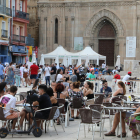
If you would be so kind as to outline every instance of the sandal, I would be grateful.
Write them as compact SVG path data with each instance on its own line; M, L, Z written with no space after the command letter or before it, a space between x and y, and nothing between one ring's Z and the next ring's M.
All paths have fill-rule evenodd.
M122 138L126 137L126 133L122 133ZM121 135L116 136L119 138L121 138Z
M110 130L110 132L105 134L105 136L116 136L115 133L116 132L111 132Z
M137 139L137 135L136 134L132 134L132 138L135 139Z

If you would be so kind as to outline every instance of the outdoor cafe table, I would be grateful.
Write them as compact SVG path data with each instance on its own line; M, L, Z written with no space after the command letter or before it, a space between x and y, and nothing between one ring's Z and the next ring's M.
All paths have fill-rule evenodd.
M136 105L134 104L140 104L140 102L138 101L134 101L126 102L128 101L123 101L123 103L126 104L130 104L131 107L131 103L132 104ZM117 101L115 102L120 102L121 104L122 101Z
M102 107L105 109L114 110L118 110L120 113L120 118L121 118L121 115L123 111L132 110L136 110L137 108L123 107ZM122 120L120 119L121 128L120 126L121 134L121 140L122 140Z

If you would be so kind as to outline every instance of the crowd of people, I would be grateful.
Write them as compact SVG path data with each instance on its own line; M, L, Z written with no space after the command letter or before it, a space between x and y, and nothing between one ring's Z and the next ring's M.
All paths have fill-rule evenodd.
M79 66L75 65L67 67L61 64L60 65L54 64L50 65L46 64L43 66L37 66L35 62L33 62L33 66L32 64L29 69L26 64L17 65L12 63L5 67L0 63L0 77L2 81L0 84L0 103L6 106L4 113L6 119L14 119L12 126L12 132L18 131L22 129L24 119L30 120L31 125L32 123L32 114L30 109L25 108L20 112L16 112L10 109L15 109L16 104L27 102L28 98L27 96L25 100L20 101L16 101L15 95L16 95L18 89L21 85L27 87L27 86L32 87L33 94L37 97L35 101L33 101L33 106L40 106L33 109L35 110L48 108L54 106L59 106L58 98L64 99L69 98L67 99L81 98L85 97L85 100L94 99L94 92L93 90L95 85L91 82L97 79L102 81L102 87L100 90L100 92L105 94L103 102L112 102L114 97L121 95L123 96L126 94L126 90L124 81L132 79L131 74L133 73L129 72L124 77L124 78L118 82L118 88L113 94L111 87L108 86L108 81L112 81L114 79L121 79L117 66L113 71L109 71L104 62L101 67L96 65L92 64L87 67L84 67L84 63ZM112 130L108 133L104 135L108 136L115 136L115 130L119 122L119 112L115 116ZM131 113L122 113L123 122L122 129L123 130L122 135L124 138L126 135L125 126L125 122L128 123ZM42 119L48 119L50 110L43 110L45 111L36 112L35 118ZM130 130L132 130L132 136L134 139L138 135L140 135L135 125L131 123L130 126ZM79 119L79 112L77 109L77 113L78 114L74 115L74 110L71 104L71 118ZM18 127L18 130L15 130L15 125L19 116L20 116L20 127ZM56 116L58 126L60 123L59 116L60 115ZM42 78L45 78L45 84L42 84ZM139 121L134 118L133 117L131 121ZM39 127L42 121L38 121L38 125ZM136 112L140 112L140 107L139 107ZM83 101L83 107L85 106L84 99ZM11 85L8 90L7 85ZM41 125L42 130L44 125ZM105 72L107 75L104 76ZM112 93L112 95L108 93ZM67 102L65 105L67 106ZM114 76L111 75L114 74Z

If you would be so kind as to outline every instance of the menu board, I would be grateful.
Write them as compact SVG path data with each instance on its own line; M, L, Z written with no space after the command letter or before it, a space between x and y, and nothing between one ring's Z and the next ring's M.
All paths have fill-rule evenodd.
M126 57L136 57L136 37L134 36L130 36L132 37L126 37Z

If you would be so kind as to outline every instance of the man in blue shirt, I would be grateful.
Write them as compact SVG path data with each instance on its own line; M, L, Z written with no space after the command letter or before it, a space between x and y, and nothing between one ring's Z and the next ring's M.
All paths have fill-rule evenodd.
M60 66L60 70L61 68L63 72L64 70L63 65L61 63Z
M1 63L0 61L0 83L2 78L2 83L4 80L4 67Z
M109 88L106 80L103 80L103 86L100 90L101 94L102 93L104 92L107 98L108 97L109 99L110 95L107 94L112 92L112 90L110 87Z

